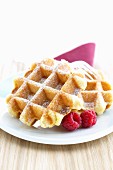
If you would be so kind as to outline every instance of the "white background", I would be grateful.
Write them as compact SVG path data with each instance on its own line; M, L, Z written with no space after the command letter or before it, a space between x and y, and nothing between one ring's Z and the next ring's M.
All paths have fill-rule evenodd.
M0 3L0 62L8 62L13 58L18 61L24 61L26 64L38 58L47 57L54 57L62 53L72 49L82 44L89 42L96 42L96 51L95 56L98 61L103 63L103 58L106 62L105 63L113 57L113 9L112 0L98 0L94 1L90 0L55 0L57 1L51 0L30 1L20 0L1 0Z

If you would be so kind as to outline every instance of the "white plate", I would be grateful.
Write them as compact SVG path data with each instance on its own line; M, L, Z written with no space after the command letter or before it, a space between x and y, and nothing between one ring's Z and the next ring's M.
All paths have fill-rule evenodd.
M29 141L40 143L57 145L61 145L74 144L86 142L94 140L102 137L112 132L113 132L113 106L112 108L105 112L103 115L98 117L96 125L90 128L84 129L79 129L75 131L71 132L69 132L65 130L61 127L56 127L49 129L45 129L39 128L41 129L36 129L32 127L29 127L20 122L18 119L13 118L9 115L7 111L6 111L1 115L0 120L0 128L10 134L19 138ZM0 83L0 97L3 99L2 106L5 109L7 109L7 107L4 100L5 100L5 97L9 94L11 89L12 89L12 82L14 78L14 76L13 76L9 78Z

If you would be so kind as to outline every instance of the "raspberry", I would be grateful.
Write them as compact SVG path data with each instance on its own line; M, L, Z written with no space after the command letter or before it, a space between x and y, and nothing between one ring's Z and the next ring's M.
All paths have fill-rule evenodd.
M82 127L87 128L92 126L96 124L97 118L95 111L91 110L86 110L82 112L80 116L81 116L82 122Z
M74 112L71 112L63 118L62 123L61 123L64 128L70 131L71 131L75 130L79 128L81 124L81 119L80 115Z

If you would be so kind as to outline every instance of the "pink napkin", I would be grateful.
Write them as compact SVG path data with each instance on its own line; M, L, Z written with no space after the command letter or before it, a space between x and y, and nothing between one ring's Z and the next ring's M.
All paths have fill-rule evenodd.
M86 43L88 44L84 44L80 46L73 49L72 50L62 54L54 58L57 60L65 59L66 60L70 62L79 61L77 60L82 60L86 62L92 66L93 66L94 57L95 49L95 43Z

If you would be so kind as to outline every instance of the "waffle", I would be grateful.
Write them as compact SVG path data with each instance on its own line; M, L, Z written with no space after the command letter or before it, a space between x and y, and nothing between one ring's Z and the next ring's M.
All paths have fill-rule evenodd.
M15 79L14 82L14 88L11 94L7 97L6 101L8 105L9 113L14 117L18 118L25 124L29 126L35 125L38 121L39 125L44 128L56 126L60 125L63 118L66 115L71 111L75 110L79 112L83 110L90 109L95 110L98 115L102 114L105 110L111 106L113 100L113 96L111 86L108 82L104 81L97 71L94 75L94 70L87 70L85 65L84 69L80 67L79 69L77 66L75 70L71 68L69 63L65 61L57 61L53 59L46 59L40 62L32 64L30 69L25 73L24 77Z

